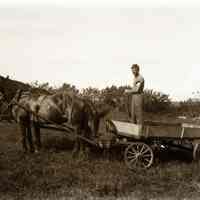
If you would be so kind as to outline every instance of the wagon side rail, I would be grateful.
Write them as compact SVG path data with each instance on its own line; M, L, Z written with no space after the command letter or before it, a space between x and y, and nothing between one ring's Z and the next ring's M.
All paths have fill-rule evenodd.
M145 136L143 132L143 127L142 125L130 123L126 122L116 121L108 119L106 122L107 127L107 131L109 131L113 133L118 136L122 136L130 138L139 139L143 139L141 138L145 137Z

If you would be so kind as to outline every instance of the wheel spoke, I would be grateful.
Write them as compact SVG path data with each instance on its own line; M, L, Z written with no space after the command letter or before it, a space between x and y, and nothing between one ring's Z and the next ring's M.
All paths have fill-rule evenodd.
M136 151L139 152L140 152L139 145L136 145Z
M145 148L143 144L142 147L140 151L140 153L143 153L144 148Z
M136 158L136 156L127 156L128 159Z
M152 155L150 154L146 154L144 155L141 156L145 158L148 157L152 157Z
M130 144L127 148L125 152L125 161L129 167L133 169L134 168L138 169L141 168L146 168L150 167L153 161L153 154L152 150L147 144L140 142L135 142L137 143Z
M146 150L142 152L143 155L148 152L149 152L149 149L144 149Z
M134 166L137 167L138 163L138 159L136 159Z
M152 159L144 159L145 162L146 160L149 164L149 161Z
M136 153L137 152L130 151L129 150L127 154L130 154L135 155Z
M141 157L140 160L141 163L146 166L147 163L149 163L149 159L147 159L143 157Z
M132 164L135 160L137 164L138 159L137 158L137 157L135 158L131 160L130 159L130 164Z
M148 167L149 163L150 163L149 160L142 160L141 163L145 168Z

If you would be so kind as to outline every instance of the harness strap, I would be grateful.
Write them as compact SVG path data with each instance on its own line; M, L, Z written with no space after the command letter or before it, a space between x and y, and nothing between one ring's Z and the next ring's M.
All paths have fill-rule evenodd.
M67 101L65 93L63 93L63 112L66 108L66 104L68 106L68 110L67 108L68 114L68 123L72 123L72 115L75 102L74 97L69 95L68 97L69 97L71 102L68 104Z

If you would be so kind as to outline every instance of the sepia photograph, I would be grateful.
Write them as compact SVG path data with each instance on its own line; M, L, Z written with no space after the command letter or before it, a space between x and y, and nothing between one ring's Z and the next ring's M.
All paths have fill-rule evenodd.
M200 43L200 3L196 0L185 1L173 0L134 0L66 0L0 0L0 200L139 200L200 200Z

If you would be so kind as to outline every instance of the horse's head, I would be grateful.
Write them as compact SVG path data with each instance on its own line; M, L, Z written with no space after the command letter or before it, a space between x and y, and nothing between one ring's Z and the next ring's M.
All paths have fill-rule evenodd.
M91 135L96 136L98 132L99 127L99 123L98 112L94 104L91 100L87 99L82 99L83 105L82 113L83 125L87 130L86 129L87 133L87 134L91 136Z
M93 102L87 99L81 98L74 94L70 92L62 92L58 98L59 99L58 104L60 109L62 113L62 117L66 119L66 123L67 122L85 131L88 136L95 135L97 134L99 126L99 117L98 112Z
M110 131L110 124L107 122L110 122L111 119L116 116L116 111L118 114L119 109L121 105L121 98L112 97L108 97L104 99L98 107L98 118L100 123L99 134L98 133L99 138L98 143L101 148L105 148L108 149L111 147L112 143L115 143L116 139L116 134L113 133L113 131Z
M88 100L87 103L86 103L89 109L88 116L89 116L88 121L88 126L90 129L90 130L94 136L99 136L99 132L102 132L102 125L104 120L109 114L110 113L118 107L118 103L117 99L113 98L111 99L107 99L103 101L103 102L98 105L95 105L92 101Z
M83 98L80 98L73 94L68 92L63 92L61 96L60 96L62 103L61 107L63 115L67 120L70 123L75 126L78 126L85 130L89 136L93 135L95 137L99 135L100 124L102 120L109 112L115 108L116 108L117 104L118 104L116 99L112 99L108 100L101 105L99 106L95 105L91 100Z

